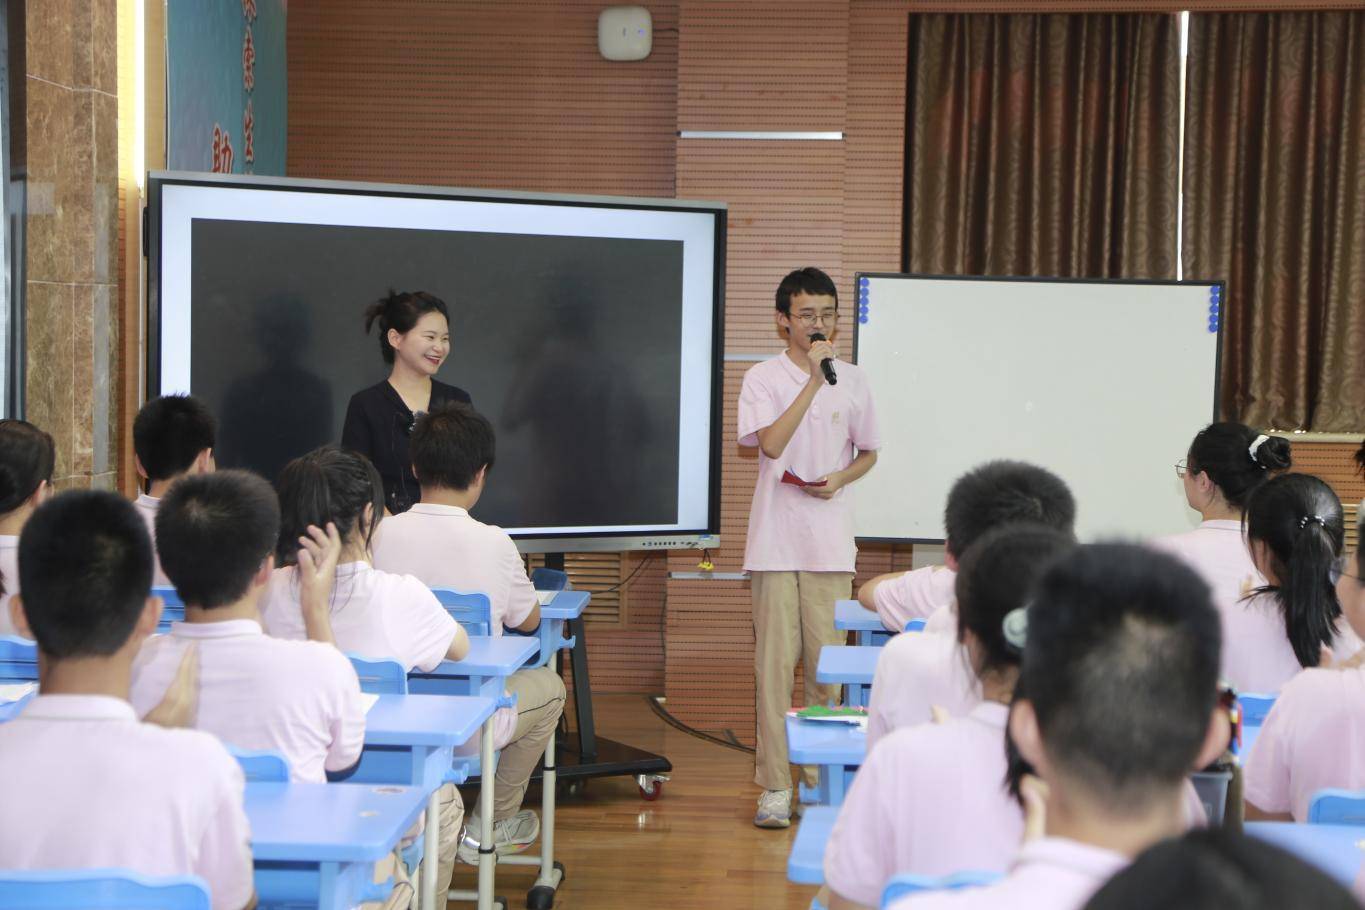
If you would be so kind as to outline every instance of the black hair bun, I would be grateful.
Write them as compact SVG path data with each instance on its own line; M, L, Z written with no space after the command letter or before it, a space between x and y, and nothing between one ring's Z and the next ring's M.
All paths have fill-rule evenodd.
M1287 469L1292 465L1291 446L1289 440L1278 436L1268 436L1256 449L1254 459L1258 465L1267 470L1276 471Z

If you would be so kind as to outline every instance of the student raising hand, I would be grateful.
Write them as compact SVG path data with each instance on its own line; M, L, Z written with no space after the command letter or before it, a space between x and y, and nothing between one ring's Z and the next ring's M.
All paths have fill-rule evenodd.
M199 658L197 645L191 643L184 650L177 670L161 702L144 716L143 721L169 728L193 728L196 717L199 693Z
M340 535L335 524L328 521L325 530L310 524L305 535L299 537L300 548L297 557L300 592L300 605L309 640L336 645L330 621L330 601L335 580L336 570L342 550Z

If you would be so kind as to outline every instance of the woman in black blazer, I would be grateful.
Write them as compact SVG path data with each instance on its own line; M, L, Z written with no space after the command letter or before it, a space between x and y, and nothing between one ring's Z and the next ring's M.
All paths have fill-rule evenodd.
M408 440L418 416L447 401L471 402L468 392L433 379L450 352L448 309L442 300L424 291L392 293L370 306L366 311L366 333L377 321L381 354L392 367L389 379L355 393L349 402L342 433L341 445L360 451L374 463L383 482L386 508L392 515L405 511L420 498L420 490L412 471Z

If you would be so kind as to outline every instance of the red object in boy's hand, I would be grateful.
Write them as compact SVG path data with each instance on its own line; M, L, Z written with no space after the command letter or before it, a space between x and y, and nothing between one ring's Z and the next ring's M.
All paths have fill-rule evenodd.
M827 480L823 479L815 482L808 482L803 480L789 470L785 470L780 482L800 487L822 487L827 485Z

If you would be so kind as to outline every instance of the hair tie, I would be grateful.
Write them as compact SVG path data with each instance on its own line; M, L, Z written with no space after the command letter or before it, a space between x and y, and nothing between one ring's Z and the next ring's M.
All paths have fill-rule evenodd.
M1301 517L1299 523L1299 529L1302 530L1310 523L1316 523L1326 530L1327 522L1322 516L1315 514L1310 516L1306 515Z
M1262 434L1257 436L1253 442L1249 445L1248 452L1251 460L1259 465L1257 454L1260 447L1269 440L1268 436ZM1261 466L1263 470L1266 468Z
M1014 609L1007 614L1002 622L1002 631L1004 639L1011 649L1022 653L1027 640L1028 622L1028 610L1031 604L1025 604L1024 606Z

